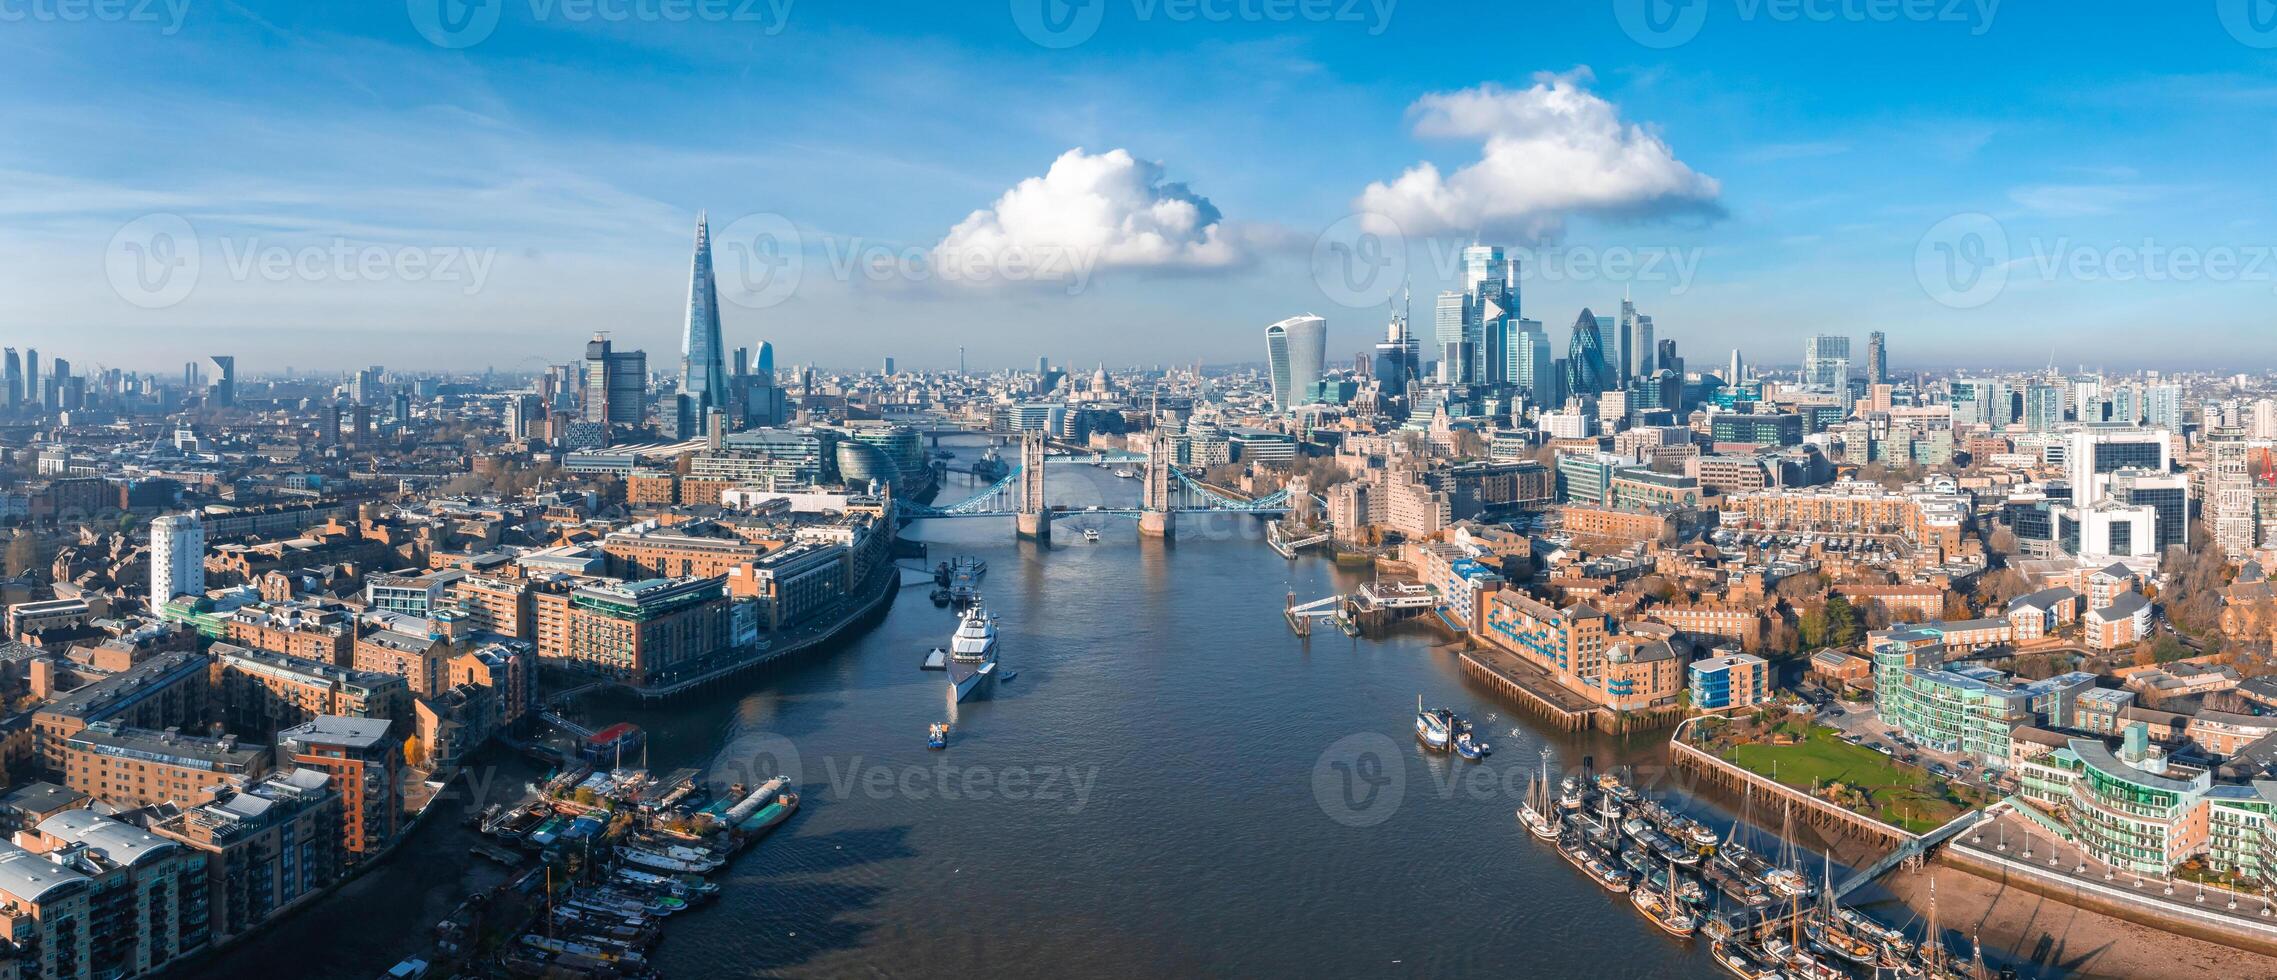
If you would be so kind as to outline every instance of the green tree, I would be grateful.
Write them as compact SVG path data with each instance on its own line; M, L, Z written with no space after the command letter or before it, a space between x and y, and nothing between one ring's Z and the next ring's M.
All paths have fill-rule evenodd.
M43 546L33 533L19 531L10 542L5 557L7 575L11 577L20 576L43 567L46 563Z
M1827 645L1841 647L1856 643L1862 634L1862 627L1856 609L1843 597L1838 595L1831 598L1826 605L1825 615L1827 635Z

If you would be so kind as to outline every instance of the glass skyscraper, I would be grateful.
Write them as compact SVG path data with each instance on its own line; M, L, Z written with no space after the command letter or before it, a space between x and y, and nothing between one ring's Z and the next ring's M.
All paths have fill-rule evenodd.
M1284 410L1304 401L1306 392L1315 386L1325 371L1326 339L1326 320L1318 316L1308 314L1289 318L1271 325L1266 330L1268 362L1275 407Z
M692 438L700 432L710 410L725 408L729 389L717 289L706 214L699 213L692 263L688 311L683 340L683 372L677 412L679 438Z
M1604 320L1585 308L1574 323L1567 356L1567 394L1579 396L1592 396L1612 388L1611 370L1606 359L1601 326Z

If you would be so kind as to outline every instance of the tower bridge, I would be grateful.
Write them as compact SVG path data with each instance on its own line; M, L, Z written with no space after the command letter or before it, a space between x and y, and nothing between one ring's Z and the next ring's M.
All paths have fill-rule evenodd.
M1275 493L1252 499L1240 498L1203 483L1170 464L1166 456L1153 454L1142 457L1101 454L1061 462L1095 465L1145 460L1141 499L1138 507L1087 507L1079 509L1052 506L1047 499L1045 475L1048 462L1048 444L1041 433L1029 432L1021 436L1019 462L1001 479L964 500L944 505L896 504L896 514L904 520L993 518L1014 517L1021 538L1049 541L1054 519L1074 516L1136 518L1143 535L1174 537L1177 514L1230 513L1277 517L1296 511L1308 514L1326 502L1311 494L1301 479Z

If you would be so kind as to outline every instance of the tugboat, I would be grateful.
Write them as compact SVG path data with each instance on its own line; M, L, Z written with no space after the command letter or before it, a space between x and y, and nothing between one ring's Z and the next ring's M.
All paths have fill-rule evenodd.
M930 726L927 743L930 750L940 750L945 749L949 727L946 723L935 723Z
M1455 725L1455 717L1449 709L1425 709L1419 694L1415 725L1417 738L1427 750L1444 752L1449 750Z
M960 703L986 686L994 678L997 666L997 636L995 622L977 599L963 613L950 647L947 665L953 700Z
M1455 739L1454 748L1458 755L1469 761L1481 761L1492 749L1483 741L1476 740L1467 726Z

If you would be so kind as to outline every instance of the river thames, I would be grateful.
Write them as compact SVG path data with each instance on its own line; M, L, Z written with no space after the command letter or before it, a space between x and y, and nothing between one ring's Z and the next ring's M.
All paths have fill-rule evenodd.
M588 722L631 720L647 728L652 768L703 767L723 783L781 771L795 776L805 805L784 829L720 873L721 901L671 921L655 959L667 976L1478 976L1715 977L1704 942L1671 939L1522 832L1512 815L1546 745L1556 767L1633 765L1640 786L1724 827L1732 817L1723 802L1689 795L1664 769L1663 737L1555 736L1461 672L1451 642L1419 624L1357 641L1325 627L1308 640L1292 635L1280 613L1290 591L1305 600L1355 588L1361 577L1314 556L1288 562L1265 546L1255 517L1214 515L1182 523L1175 543L1141 539L1128 519L1069 517L1050 547L1014 541L1009 519L931 520L909 528L937 561L968 553L989 563L982 591L1000 621L1003 680L987 697L951 709L943 674L919 669L924 652L946 642L955 620L918 586L905 589L878 625L832 650L662 706L603 698L582 707ZM372 977L465 893L503 876L460 853L403 853L336 899L210 965L215 976L269 954L298 955L314 974ZM1473 718L1495 750L1483 765L1422 752L1411 735L1417 696ZM1053 502L1073 507L1135 501L1139 483L1087 465L1052 469ZM927 725L953 719L950 748L927 751ZM954 477L942 500L970 495L970 481ZM1896 923L1912 912L1868 907Z

